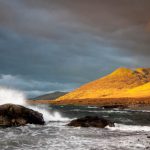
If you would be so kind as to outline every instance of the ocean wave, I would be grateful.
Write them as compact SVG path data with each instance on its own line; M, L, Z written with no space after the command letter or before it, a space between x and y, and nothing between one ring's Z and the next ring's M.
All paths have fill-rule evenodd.
M146 113L150 113L150 110L129 110L132 112L141 112Z
M87 108L93 109L98 108L100 107L92 106L87 106Z
M145 131L146 132L150 132L150 126L143 126L133 125L129 125L119 124L115 123L115 127L109 127L107 126L106 128L113 131L117 130L121 131L132 132L140 132Z
M72 119L66 118L68 117L63 117L60 113L56 111L54 112L50 112L44 108L42 108L34 106L28 106L28 108L32 109L39 112L43 114L44 119L46 122L53 121L62 121L63 122L71 120Z

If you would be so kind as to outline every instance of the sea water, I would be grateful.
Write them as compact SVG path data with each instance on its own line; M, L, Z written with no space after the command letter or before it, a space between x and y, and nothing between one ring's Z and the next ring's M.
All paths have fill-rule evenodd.
M4 89L0 91L0 96L1 104L5 103L4 99L7 98L7 103L13 103L15 99L15 104L20 104L38 111L42 113L46 122L46 125L35 125L29 124L25 126L19 127L4 128L0 128L0 150L146 150L146 149L150 150L150 138L149 140L150 132L150 111L135 111L131 110L109 109L104 109L97 107L92 107L88 106L86 107L64 106L40 105L29 106L24 103L25 97L23 94L18 91ZM115 122L115 127L106 127L105 129L91 128L80 128L68 127L67 125L71 120L75 118L87 116L90 115L104 117ZM17 98L20 101L16 101ZM7 91L8 95L5 93Z

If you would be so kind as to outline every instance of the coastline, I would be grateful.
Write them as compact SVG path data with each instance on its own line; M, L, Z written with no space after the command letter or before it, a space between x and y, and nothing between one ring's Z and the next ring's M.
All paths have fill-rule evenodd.
M94 106L108 108L119 108L123 109L128 108L134 110L150 110L150 97L146 97L142 98L109 98L91 99L82 99L64 100L59 101L57 100L27 100L27 103L30 104L38 104L55 105L63 105L80 106Z

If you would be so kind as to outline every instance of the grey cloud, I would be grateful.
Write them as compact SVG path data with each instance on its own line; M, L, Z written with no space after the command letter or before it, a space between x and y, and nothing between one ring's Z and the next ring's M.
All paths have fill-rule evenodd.
M68 91L72 90L72 86L74 85L67 83L68 84L63 84L56 82L49 82L39 81L31 79L32 80L27 80L23 78L22 78L19 76L13 76L8 74L6 75L7 74L2 74L0 77L0 86L3 87L9 88L12 89L20 90L24 91L24 92L28 97L37 96L41 94L43 94L59 90ZM73 86L77 86L77 84L76 84Z
M28 37L24 37L9 31L5 31L2 28L1 36L6 38L2 38L0 48L1 46L1 51L0 58L1 60L0 67L4 69L0 71L0 73L10 74L11 73L14 75L18 74L24 76L29 79L34 77L37 80L51 80L57 82L57 81L62 83L69 82L86 82L92 78L94 72L99 70L104 67L104 62L107 69L108 64L111 64L111 59L107 62L104 61L109 55L110 59L115 53L115 48L113 51L111 46L101 46L101 43L103 43L103 40L89 34L80 33L79 35L77 34L72 37L72 33L69 38L64 37L63 41L59 43L52 42L51 40L41 40L33 38ZM116 64L118 63L116 59ZM89 69L92 71L90 73Z
M72 13L76 15L80 23L84 23L87 28L87 25L93 34L96 34L101 37L105 37L105 40L110 44L115 47L120 49L120 51L124 53L129 53L126 55L132 55L135 60L140 60L141 57L141 56L148 57L150 56L149 46L150 40L150 34L148 30L147 29L149 25L150 11L150 1L148 0L140 1L142 0L112 0L114 1L106 0L93 0L95 1L89 0L77 0L77 1L73 3L72 1L65 0L60 4L63 5L67 10L69 9ZM142 64L139 64L144 62L143 61L138 61L140 62L137 66ZM146 66L147 62L145 62Z
M145 55L149 54L149 32L145 29L149 23L150 13L150 1L148 0L140 1L142 0L116 0L112 1L108 0L75 0L77 1L63 0L59 1L49 0L42 1L42 0L33 1L25 0L14 0L14 5L8 0L4 1L0 0L5 4L6 8L11 8L10 13L6 13L6 9L2 8L5 11L1 14L3 19L3 13L5 13L5 19L1 21L5 26L9 26L18 32L22 32L25 34L29 34L35 36L41 36L52 40L61 41L65 36L69 38L68 33L75 34L78 32L85 32L97 35L101 37L105 38L105 43L113 44L121 50L127 51L133 55L137 55L138 58L141 54Z
M31 0L13 0L13 4L11 0L0 0L0 74L3 75L0 80L0 84L21 89L30 95L35 95L50 91L72 89L84 83L104 75L121 66L130 67L148 66L150 53L149 49L150 45L150 37L148 28L150 20L150 1L148 0L141 1L141 0L88 0Z

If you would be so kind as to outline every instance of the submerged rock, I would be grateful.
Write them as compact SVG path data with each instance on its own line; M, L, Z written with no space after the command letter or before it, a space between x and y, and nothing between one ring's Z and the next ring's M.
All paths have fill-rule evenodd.
M20 126L22 126L28 124L36 124L43 125L45 123L43 117L44 116L40 113L31 109L25 107L20 105L10 104L3 104L5 105L0 105L0 126L3 127Z
M85 117L73 120L68 124L68 126L81 127L92 127L101 128L105 128L107 126L114 127L114 123L110 121L103 118L101 118L97 116L87 116Z

